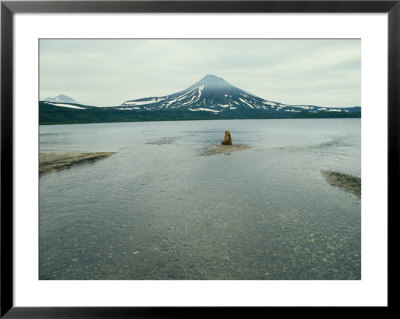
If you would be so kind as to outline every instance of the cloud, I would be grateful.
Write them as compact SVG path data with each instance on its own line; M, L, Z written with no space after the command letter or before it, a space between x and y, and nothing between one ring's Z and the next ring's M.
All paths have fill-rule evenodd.
M144 97L167 95L184 89L208 74L216 74L236 86L266 99L292 104L308 104L328 106L347 106L360 105L361 95L361 41L357 39L231 39L143 39L75 40L62 39L58 40L42 39L40 43L40 99L64 93L84 104L102 106L117 105L126 100Z

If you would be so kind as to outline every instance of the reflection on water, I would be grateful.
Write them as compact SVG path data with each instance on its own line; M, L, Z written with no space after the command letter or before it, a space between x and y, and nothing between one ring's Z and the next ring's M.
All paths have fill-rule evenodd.
M341 172L360 177L360 119L250 120L126 123L46 126L40 126L40 151L70 152L88 152L117 151L114 155L104 160L45 175L40 178L40 279L242 279L246 280L273 279L361 279L360 200L356 195L327 183L321 171ZM225 130L230 130L237 146L247 148L226 154L218 143Z

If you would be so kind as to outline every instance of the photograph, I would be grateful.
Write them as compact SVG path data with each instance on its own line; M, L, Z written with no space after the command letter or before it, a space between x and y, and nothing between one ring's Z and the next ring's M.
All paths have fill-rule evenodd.
M38 280L352 280L361 281L361 122L362 114L361 91L361 38L39 38L38 43L38 131L39 149Z

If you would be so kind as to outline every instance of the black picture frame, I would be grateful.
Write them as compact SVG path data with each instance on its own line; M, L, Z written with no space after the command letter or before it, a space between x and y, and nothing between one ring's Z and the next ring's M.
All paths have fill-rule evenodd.
M249 13L265 12L274 13L388 13L388 208L389 223L396 207L399 185L399 157L400 131L399 127L400 75L400 0L390 1L370 0L348 1L282 1L273 1L1 1L1 311L0 316L8 318L159 318L170 318L215 315L238 315L252 316L254 312L268 313L282 311L276 307L229 308L219 307L215 308L167 307L158 308L134 307L35 307L31 308L14 307L13 298L13 161L13 19L15 13L121 13L125 12L148 13L219 13L226 12ZM389 295L387 307L379 307L388 311L392 303ZM328 310L334 314L340 308L336 307ZM300 311L298 308L289 307L290 310ZM298 316L307 310L302 308Z

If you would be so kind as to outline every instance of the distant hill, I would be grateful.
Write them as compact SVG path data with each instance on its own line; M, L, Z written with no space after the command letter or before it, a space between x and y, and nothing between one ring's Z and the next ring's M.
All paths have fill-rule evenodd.
M47 98L43 101L56 102L72 103L76 103L77 104L78 102L72 98L67 96L63 94L61 94L57 96L52 98Z
M240 119L299 118L361 118L361 106L343 108L308 105L290 105L263 99L233 86L223 79L214 75L208 75L185 90L167 96L155 97L150 97L126 101L118 106L100 107L81 105L76 102L61 100L53 101L47 100L39 102L40 124L84 123L109 122L152 121L175 120Z

